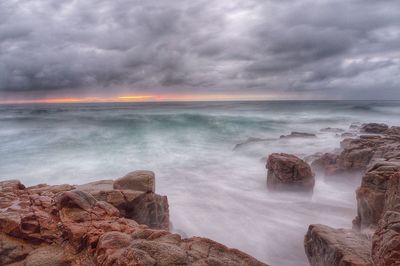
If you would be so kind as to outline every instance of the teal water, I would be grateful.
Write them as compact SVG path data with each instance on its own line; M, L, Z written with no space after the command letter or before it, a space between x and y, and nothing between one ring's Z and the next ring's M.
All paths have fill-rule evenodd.
M265 163L260 159L273 152L288 152L303 156L319 151L329 151L338 147L341 139L334 133L321 132L320 128L337 127L347 130L351 123L382 122L392 125L400 125L400 102L392 101L381 102L365 101L284 101L280 102L208 102L186 103L130 103L47 105L0 105L0 179L19 179L27 185L42 183L69 183L78 184L106 178L116 178L136 169L149 169L156 173L158 193L168 195L173 226L173 230L187 236L197 235L206 236L249 253L259 259L275 265L307 265L302 246L303 237L309 223L323 223L333 226L350 227L355 214L355 189L357 184L325 183L323 179L317 176L317 185L312 199L289 194L271 195L266 189L266 176ZM293 131L317 133L317 139L274 140L251 144L233 151L234 146L250 137L277 139L281 135Z

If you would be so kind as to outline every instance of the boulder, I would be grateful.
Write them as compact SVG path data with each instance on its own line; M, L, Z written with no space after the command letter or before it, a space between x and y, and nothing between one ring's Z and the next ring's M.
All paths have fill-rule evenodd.
M129 173L123 177L118 179L114 181L113 186L114 189L127 190L133 190L147 192L155 192L155 176L153 172L149 171L145 171L139 170L141 171L136 171Z
M312 191L315 183L314 174L311 170L310 166L304 161L297 157L293 155L281 153L272 153L268 158L266 167L268 170L267 183L267 187L272 190L291 190L308 191Z
M360 131L366 133L378 134L382 134L386 132L389 128L388 125L381 123L370 123L366 124L363 124Z
M371 241L365 236L354 230L348 229L336 229L323 225L310 225L304 241L305 251L311 266L333 265L366 266L372 266L373 264L371 260Z

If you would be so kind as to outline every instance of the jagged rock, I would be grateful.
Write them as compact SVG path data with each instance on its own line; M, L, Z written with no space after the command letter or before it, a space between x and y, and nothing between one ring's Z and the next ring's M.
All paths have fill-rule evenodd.
M353 222L356 227L362 229L371 227L375 228L382 217L385 208L385 201L386 193L389 187L390 180L396 172L400 172L400 162L392 162L384 161L382 162L378 162L366 172L362 179L361 187L356 190L357 200L357 216Z
M358 138L344 139L341 143L342 151L337 156L336 161L332 155L332 160L326 160L322 159L323 163L319 160L313 164L316 166L321 166L325 168L325 176L339 175L344 173L348 174L352 172L357 173L364 171L376 161L378 161L382 159L389 160L396 158L400 158L400 136L393 135L375 136L362 135Z
M118 209L123 217L135 220L136 221L141 224L145 224L155 229L160 229L169 230L169 211L168 200L166 196L161 196L151 192L147 192L126 189L122 190L118 189L114 189L114 182L111 180L101 180L76 187L83 191L90 193L96 199L109 203Z
M311 266L322 266L326 265L333 266L337 265L366 266L372 266L371 257L371 242L367 237L354 230L348 229L334 229L324 225L310 225L304 241L305 251Z
M274 190L293 190L308 191L312 191L315 183L314 174L311 170L310 166L304 161L297 157L293 155L281 153L272 153L268 158L266 168L268 169L267 184L267 188Z
M377 134L382 134L386 132L389 128L388 125L381 123L370 123L366 124L363 124L361 127L361 132Z
M36 248L35 245L26 242L22 240L11 237L3 233L0 233L0 265L7 265L16 262L20 261L26 258L30 252L31 252Z
M288 135L281 135L280 137L281 139L288 138L315 138L316 136L316 135L311 133L297 132L292 132Z
M373 237L372 256L374 262L376 266L396 265L400 265L400 172L396 172L390 179L385 197L385 203L384 210L385 212L382 218L379 222L378 227Z
M203 238L182 239L179 235L172 234L167 231L150 229L145 225L139 225L136 221L122 217L118 209L107 202L98 200L89 192L77 189L72 186L49 186L43 185L27 188L17 181L0 182L0 264L29 265L140 265L265 265L248 255L237 250L228 248L213 241ZM111 182L100 182L97 187L107 188ZM155 195L154 194L142 192L138 197Z
M392 126L391 128L385 131L385 134L390 135L400 135L400 127L396 126Z

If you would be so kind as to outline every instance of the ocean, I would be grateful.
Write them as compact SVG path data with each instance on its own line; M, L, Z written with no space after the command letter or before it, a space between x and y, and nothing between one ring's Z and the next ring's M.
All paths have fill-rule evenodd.
M356 213L355 190L361 179L344 182L340 180L326 180L320 175L316 175L316 184L312 198L290 193L269 193L266 186L265 158L272 152L292 153L302 157L318 152L329 152L338 147L342 138L333 132L320 132L321 128L332 127L347 130L352 123L381 122L391 125L400 125L400 101L272 101L267 102L180 102L132 103L54 104L15 105L0 105L0 179L19 179L27 186L41 183L56 184L80 184L103 179L115 179L135 170L151 170L156 173L156 193L168 196L173 231L185 236L204 236L248 253L260 260L275 265L308 265L303 248L303 238L309 224L320 223L332 226L349 228ZM308 139L279 139L279 135L288 134L292 131L316 133L318 138ZM245 141L250 137L268 139L261 142L256 142L234 149L235 145Z

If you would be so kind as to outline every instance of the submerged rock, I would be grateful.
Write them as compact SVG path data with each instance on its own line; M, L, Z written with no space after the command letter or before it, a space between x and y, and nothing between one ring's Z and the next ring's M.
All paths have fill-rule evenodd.
M311 133L297 132L292 132L288 135L281 135L280 137L281 139L288 138L315 138L316 136L316 135Z
M40 185L26 188L18 181L0 181L0 265L83 265L87 266L102 265L265 265L252 257L238 250L228 248L223 245L208 239L195 237L183 240L179 235L162 230L151 229L146 225L141 225L136 221L122 216L118 208L120 203L127 202L145 206L138 209L145 209L153 203L155 193L131 190L112 190L113 182L109 180L83 185L78 189L74 186L65 185L57 186ZM124 201L118 197L126 192ZM138 198L140 203L134 203Z
M336 265L367 266L372 266L371 255L371 241L365 236L354 230L348 229L336 229L323 225L310 225L304 241L305 251L311 266L319 266L328 265L332 266Z
M267 138L263 138L249 137L246 141L236 144L234 148L232 149L235 150L251 144L256 143L268 141L271 141L275 139Z
M315 183L314 174L311 170L310 166L304 161L297 157L293 155L281 153L272 153L268 158L266 167L268 170L267 183L267 187L272 190L291 190L308 191L312 191Z
M329 127L325 128L319 130L322 132L326 132L335 133L341 133L345 131L344 129L338 128L334 128Z

